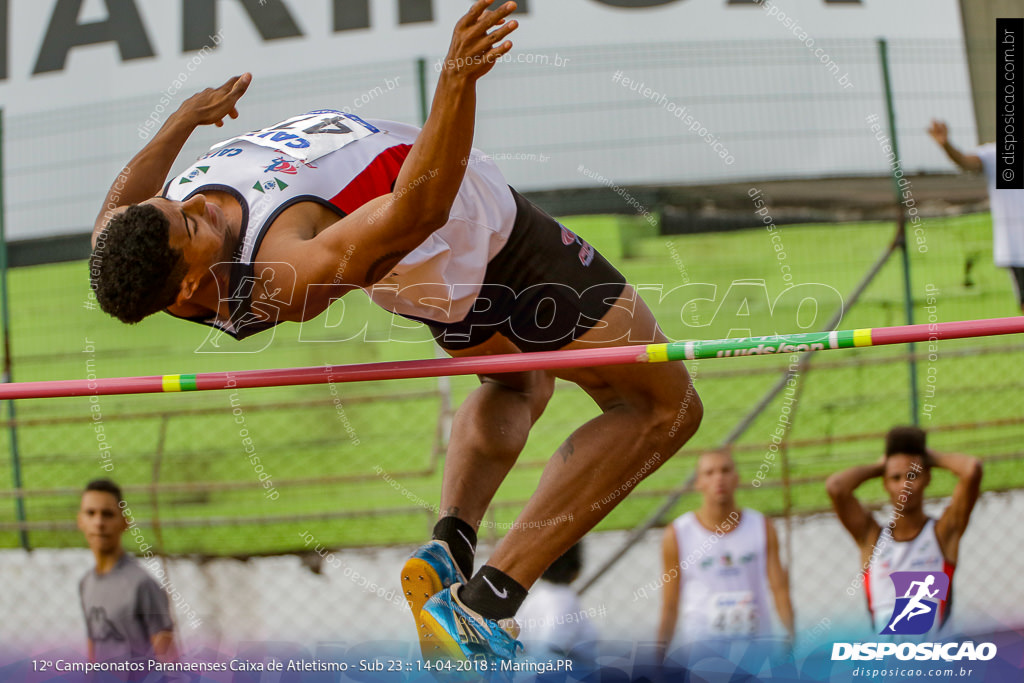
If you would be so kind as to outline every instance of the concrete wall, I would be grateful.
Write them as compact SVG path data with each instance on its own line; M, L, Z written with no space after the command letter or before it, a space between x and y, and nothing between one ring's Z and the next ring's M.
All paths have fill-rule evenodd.
M361 643L384 640L414 641L414 627L398 587L398 572L411 547L339 550L326 557L317 575L297 555L242 560L222 559L201 564L189 559L171 559L164 568L170 588L180 595L176 611L179 637L186 652L194 655L206 647L231 655L249 641L289 643L313 652L325 643ZM84 649L84 627L77 594L78 579L92 564L87 550L0 551L0 573L4 584L0 594L0 648L28 657L56 651L64 655ZM1019 524L1024 515L1024 490L1003 494L986 494L979 502L961 546L961 559L955 577L955 606L952 630L979 634L1024 624L1024 578ZM870 638L863 592L857 583L859 559L854 545L833 515L794 518L791 525L791 588L801 646L809 646L829 638ZM635 549L583 597L583 609L603 639L653 641L661 602L660 529L649 532ZM626 532L609 532L589 535L585 543L587 567L592 569L620 547ZM776 519L783 553L788 546L786 526ZM941 501L929 507L929 514L941 513ZM491 550L483 547L481 559Z

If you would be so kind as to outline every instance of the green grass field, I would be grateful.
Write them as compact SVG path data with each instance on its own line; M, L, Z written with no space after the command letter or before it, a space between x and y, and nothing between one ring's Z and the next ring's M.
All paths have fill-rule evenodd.
M110 444L112 476L127 487L129 505L148 539L171 553L251 554L298 550L305 531L333 546L419 541L431 525L441 479L438 418L442 405L436 379L392 382L189 394L19 401L17 439L29 521L43 525L29 534L33 547L82 545L73 523L78 489L90 478L103 475L97 432ZM891 240L893 225L870 223L783 227L781 253L762 229L692 236L635 238L623 259L623 236L638 232L636 219L589 217L564 221L614 261L640 290L672 339L713 338L793 332L820 327ZM14 374L18 381L318 365L433 357L434 350L423 328L374 308L363 295L352 295L316 321L303 326L288 324L247 341L211 348L204 328L161 316L129 328L90 308L85 265L74 263L19 269L11 273ZM791 438L799 444L787 449L790 487L782 488L783 464L773 463L762 488L744 487L740 502L773 513L821 510L828 506L821 480L840 467L878 457L882 432L911 420L905 346L821 353L804 376ZM933 360L919 363L918 386L930 409L921 426L938 429L931 445L986 456L986 490L1024 486L1022 471L1019 337L943 342ZM1008 276L992 264L988 215L929 220L926 253L911 252L915 322L1011 316L1016 310ZM785 356L704 361L690 365L707 415L697 436L608 517L600 528L628 528L647 516L690 474L695 451L719 443L775 381L790 359ZM561 385L512 474L498 493L492 522L481 535L495 538L533 490L548 457L573 428L598 412L581 390ZM892 259L856 306L848 309L840 328L889 326L905 323L899 257ZM754 478L780 416L781 397L761 414L738 442L737 456L745 483ZM0 443L0 492L9 491L13 477L9 438ZM279 496L268 500L246 451L246 438ZM476 385L470 377L450 380L454 406ZM15 521L14 499L0 497L0 525ZM939 472L931 493L948 495L953 480ZM17 547L17 533L3 529L0 547ZM786 288L780 266L787 265L797 288ZM676 507L679 512L696 504L691 494ZM865 495L881 502L880 484ZM930 308L926 291L939 292Z

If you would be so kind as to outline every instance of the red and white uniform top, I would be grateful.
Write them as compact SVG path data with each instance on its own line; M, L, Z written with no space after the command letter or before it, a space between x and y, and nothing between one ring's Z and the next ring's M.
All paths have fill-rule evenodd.
M401 167L420 131L416 127L388 121L366 120L337 110L318 110L219 143L166 185L163 196L181 202L201 192L222 191L233 195L242 206L243 220L232 267L231 292L222 294L230 303L231 315L198 320L240 339L277 324L260 320L251 313L253 308L273 309L274 302L253 297L253 265L262 240L277 217L290 206L302 202L316 202L336 212L340 219L381 195L407 193L430 176L412 179L407 187L395 187ZM443 323L460 322L470 310L479 293L488 262L501 250L510 235L517 212L512 192L496 165L483 153L474 149L448 222L404 258L367 292L375 303L392 312ZM424 285L439 288L439 305L426 305ZM339 261L339 282L345 278ZM274 292L280 298L290 294Z
M891 620L896 598L894 585L890 578L890 574L901 571L915 571L944 572L949 578L949 588L946 599L939 603L939 612L930 633L936 632L948 619L952 609L954 565L944 559L936 534L936 521L930 517L915 538L907 541L895 541L889 525L883 525L865 573L865 587L869 612L875 632L880 634Z
M722 526L718 533L703 526L692 511L673 521L679 554L681 586L680 606L674 645L710 639L732 640L768 636L772 634L771 598L766 573L766 522L762 513L749 509L742 509L739 521L731 527Z

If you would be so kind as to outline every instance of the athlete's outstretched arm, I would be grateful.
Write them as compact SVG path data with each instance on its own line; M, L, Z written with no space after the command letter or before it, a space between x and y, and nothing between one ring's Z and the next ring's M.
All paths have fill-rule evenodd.
M771 520L765 517L766 531L766 574L769 586L772 592L777 613L788 634L790 641L795 637L794 616L790 595L788 573L782 566L780 558L778 538Z
M396 180L396 192L405 192L390 204L394 210L389 217L399 226L415 221L419 217L425 217L440 227L446 223L464 177L474 138L476 107L476 82L493 68L497 60L511 49L513 43L503 40L518 27L518 22L505 20L517 7L516 2L507 2L495 12L487 11L489 0L479 0L457 24L427 120ZM421 243L429 234L414 242L410 251Z
M659 662L664 661L668 647L674 635L678 617L678 608L682 583L678 544L673 524L668 524L665 529L662 545L663 572L662 577L664 581L661 614L657 637L657 657Z
M884 459L870 465L860 465L832 474L826 481L826 490L841 522L859 546L863 546L880 527L867 510L854 495L854 491L863 483L871 479L884 476Z
M367 287L386 276L398 262L448 222L450 212L463 181L473 142L476 108L476 84L513 45L505 38L518 27L518 22L504 19L516 9L515 2L507 2L496 11L488 11L489 0L478 0L456 26L450 48L438 84L430 114L402 167L392 193L376 198L310 239L296 239L294 234L269 235L261 249L273 253L275 259L295 264L298 274L297 291L307 291L308 286L332 283L352 287ZM311 290L307 306L323 309ZM345 262L344 272L338 272L341 262Z
M943 150L951 161L963 170L973 172L980 172L984 169L981 160L978 156L971 154L965 154L958 149L949 141L947 125L943 121L933 120L930 127L927 132Z
M957 561L959 540L966 529L973 509L978 499L983 472L982 464L977 458L967 455L929 451L929 457L933 468L937 467L951 471L958 478L954 488L951 501L936 524L936 532L946 559L954 563Z
M141 202L156 196L160 191L178 154L194 130L201 125L213 124L222 127L224 117L238 118L236 103L245 92L251 81L251 74L247 73L230 79L217 89L205 89L186 100L167 120L156 134L119 174L105 197L102 208L94 224L93 247L99 232L103 230L116 208Z

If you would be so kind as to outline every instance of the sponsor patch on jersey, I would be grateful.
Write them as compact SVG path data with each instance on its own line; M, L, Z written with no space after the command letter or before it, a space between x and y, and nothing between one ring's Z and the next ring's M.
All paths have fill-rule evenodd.
M195 168L186 175L182 176L178 184L184 184L192 182L200 176L207 173L211 167L208 166L201 166Z
M282 157L273 159L271 164L264 169L265 173L277 172L292 175L297 174L299 169L292 163Z
M254 184L252 189L254 189L262 193L278 190L285 190L289 185L277 177L272 180L264 181L259 181Z

